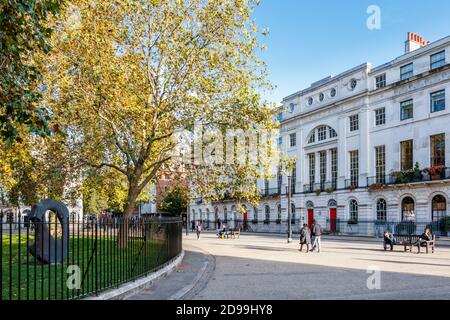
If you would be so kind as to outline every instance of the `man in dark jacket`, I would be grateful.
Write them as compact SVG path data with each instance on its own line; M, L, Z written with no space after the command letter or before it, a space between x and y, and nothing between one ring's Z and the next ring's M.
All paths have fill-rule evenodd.
M322 228L319 223L315 220L313 220L313 224L311 230L312 230L312 234L313 244L312 250L313 252L316 248L317 246L317 251L320 252L321 250L321 242Z
M298 251L302 252L303 245L306 244L306 250L307 254L310 250L311 240L311 232L307 224L304 224L300 231L300 250Z
M390 246L390 250L393 251L394 242L394 238L392 234L385 230L383 238L384 244L384 252L385 250L386 252L388 244Z

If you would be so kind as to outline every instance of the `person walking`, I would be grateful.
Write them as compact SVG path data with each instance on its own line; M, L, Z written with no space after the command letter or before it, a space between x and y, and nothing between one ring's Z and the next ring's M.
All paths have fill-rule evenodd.
M219 229L220 231L221 227L221 220L219 217L217 220L217 229Z
M198 240L199 240L202 229L202 225L200 221L197 225L196 229L197 239Z
M317 252L320 252L321 250L321 242L322 228L319 223L315 220L313 220L312 231L312 236L313 240L312 251L314 251L317 247Z
M300 231L300 247L299 251L302 252L303 245L306 244L306 252L307 254L310 250L311 240L311 232L307 224L304 224Z

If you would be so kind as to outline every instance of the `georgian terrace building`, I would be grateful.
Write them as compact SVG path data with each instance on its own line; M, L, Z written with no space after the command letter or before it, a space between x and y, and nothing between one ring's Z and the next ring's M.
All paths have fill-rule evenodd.
M450 182L450 93L450 36L432 43L424 40L416 34L409 33L405 46L405 54L381 66L373 67L367 62L333 77L329 77L314 83L309 87L285 98L279 117L281 123L279 147L289 156L298 160L291 175L291 215L294 232L303 223L311 223L314 218L329 232L364 235L380 235L386 228L398 233L400 228L414 228L418 232L427 225L434 225L436 229L444 217L449 216ZM263 196L258 208L246 205L247 214L242 215L236 212L236 204L232 201L210 204L205 204L198 201L190 205L190 219L201 220L211 229L218 217L232 226L244 222L251 230L259 232L287 232L288 198L286 194L288 177L280 174L269 181L258 181Z

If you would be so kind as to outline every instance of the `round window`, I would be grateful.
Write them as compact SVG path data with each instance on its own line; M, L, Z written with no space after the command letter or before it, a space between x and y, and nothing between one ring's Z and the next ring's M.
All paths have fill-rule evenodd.
M352 90L356 88L357 84L357 80L355 79L351 79L350 83L350 87Z
M335 97L336 95L336 89L334 88L332 88L330 93L331 97Z
M311 105L313 104L313 99L311 96L308 100L308 104Z
M324 99L324 94L322 93L320 93L319 98L320 101L323 101Z

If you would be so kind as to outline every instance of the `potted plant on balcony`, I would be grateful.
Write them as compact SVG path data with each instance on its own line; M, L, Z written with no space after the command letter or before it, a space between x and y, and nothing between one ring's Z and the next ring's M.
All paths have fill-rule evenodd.
M417 163L416 161L415 166L412 172L412 177L413 181L421 181L422 179L422 174L423 170L421 170L418 161Z
M335 188L333 187L328 187L326 190L326 192L330 194L334 192L335 190Z
M351 192L355 191L356 188L354 184L350 184L348 187L348 190Z
M445 166L441 165L437 166L433 166L429 168L426 169L426 171L430 176L432 180L439 180L442 176L443 172L445 172Z
M369 186L368 190L370 191L368 192L371 192L379 190L382 188L382 184L380 182L376 182Z
M314 191L317 197L318 196L321 194L321 190L322 189L318 188Z

